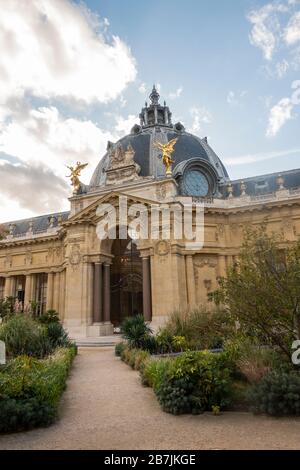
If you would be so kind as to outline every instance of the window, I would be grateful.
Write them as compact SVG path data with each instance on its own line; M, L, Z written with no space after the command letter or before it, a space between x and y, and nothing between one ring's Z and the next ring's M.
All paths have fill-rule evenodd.
M47 284L48 276L46 273L36 274L36 290L35 294L36 308L35 314L39 316L44 314L46 312L47 292Z
M207 179L205 175L200 171L195 169L192 169L187 171L184 177L185 193L192 196L197 196L204 197L208 195L209 189L209 184Z
M16 277L15 292L14 297L20 302L24 304L25 292L25 283L26 277L23 275Z
M173 175L179 186L181 194L188 196L193 196L201 198L210 198L215 195L218 189L218 176L214 167L205 159L199 157L186 160L181 162L174 168Z

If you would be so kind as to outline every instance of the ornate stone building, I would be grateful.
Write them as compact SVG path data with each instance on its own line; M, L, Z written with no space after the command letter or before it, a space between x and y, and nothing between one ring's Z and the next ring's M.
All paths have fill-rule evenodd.
M37 314L50 309L56 309L71 335L78 338L95 337L110 334L125 316L141 313L155 326L161 324L171 311L178 308L185 309L206 301L207 293L217 287L217 277L225 275L226 269L238 254L242 241L244 228L266 222L270 232L280 233L284 241L293 242L300 234L300 170L296 170L231 181L224 166L206 140L187 133L182 123L172 124L171 113L166 104L160 105L158 92L153 88L150 98L151 102L142 109L139 123L134 126L130 134L115 143L108 142L107 151L95 170L89 185L81 184L70 199L70 212L59 213L7 223L8 235L0 243L0 297L14 296L26 304L34 300ZM99 204L110 204L117 209L116 229L118 234L122 228L118 206L120 196L127 196L127 204L143 205L150 214L152 206L182 204L186 201L204 202L204 247L196 250L182 238L136 240L132 232L132 237L100 240L97 234L97 227L103 216L98 211ZM157 143L166 144L173 138L177 139L173 155L172 177L166 177L165 169ZM157 228L159 233L163 228L161 222Z

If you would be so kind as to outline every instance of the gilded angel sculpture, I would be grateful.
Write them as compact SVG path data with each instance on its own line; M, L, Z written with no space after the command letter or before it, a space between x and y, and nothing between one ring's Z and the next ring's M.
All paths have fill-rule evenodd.
M166 168L166 175L170 175L172 174L171 167L173 162L174 164L174 160L171 157L174 151L174 147L178 139L176 138L175 138L171 140L166 144L161 144L160 142L156 142L155 141L154 146L159 149L162 150L162 161Z
M76 166L75 167L71 166L67 166L68 169L70 170L71 174L67 176L67 177L71 179L71 185L72 185L74 189L74 193L78 193L81 184L79 178L80 174L81 176L81 172L88 164L89 163L82 164L81 162L77 162Z

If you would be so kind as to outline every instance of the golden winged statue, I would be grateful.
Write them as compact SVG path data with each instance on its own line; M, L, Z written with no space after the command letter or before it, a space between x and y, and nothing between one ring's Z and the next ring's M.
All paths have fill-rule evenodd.
M73 186L75 195L79 191L81 183L80 184L79 176L81 175L81 171L88 165L88 163L82 164L81 162L77 162L76 166L75 167L71 166L67 166L68 169L70 170L71 174L67 176L67 177L71 179L71 185Z
M170 157L174 151L174 147L178 139L179 138L174 138L167 143L165 144L161 144L160 142L156 142L155 141L154 146L159 149L162 150L162 161L166 168L166 175L168 176L172 175L172 171L171 168L173 162L174 164L174 160Z

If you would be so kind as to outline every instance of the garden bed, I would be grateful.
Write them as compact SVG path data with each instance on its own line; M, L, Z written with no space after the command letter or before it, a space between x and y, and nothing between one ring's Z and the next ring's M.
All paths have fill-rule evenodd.
M36 317L30 312L19 312L19 305L16 309L12 301L5 300L0 307L0 316L3 321L0 325L0 340L4 341L6 348L7 364L0 367L0 433L13 432L25 430L40 426L47 426L54 422L57 416L60 399L65 387L69 371L77 350L75 345L70 341L59 320L57 312L49 311L41 317Z
M20 356L10 361L7 365L0 368L0 432L14 432L29 429L40 426L47 426L55 421L61 396L65 389L67 377L77 350L73 347L67 348L58 348L52 355L45 359L37 359L26 356Z

